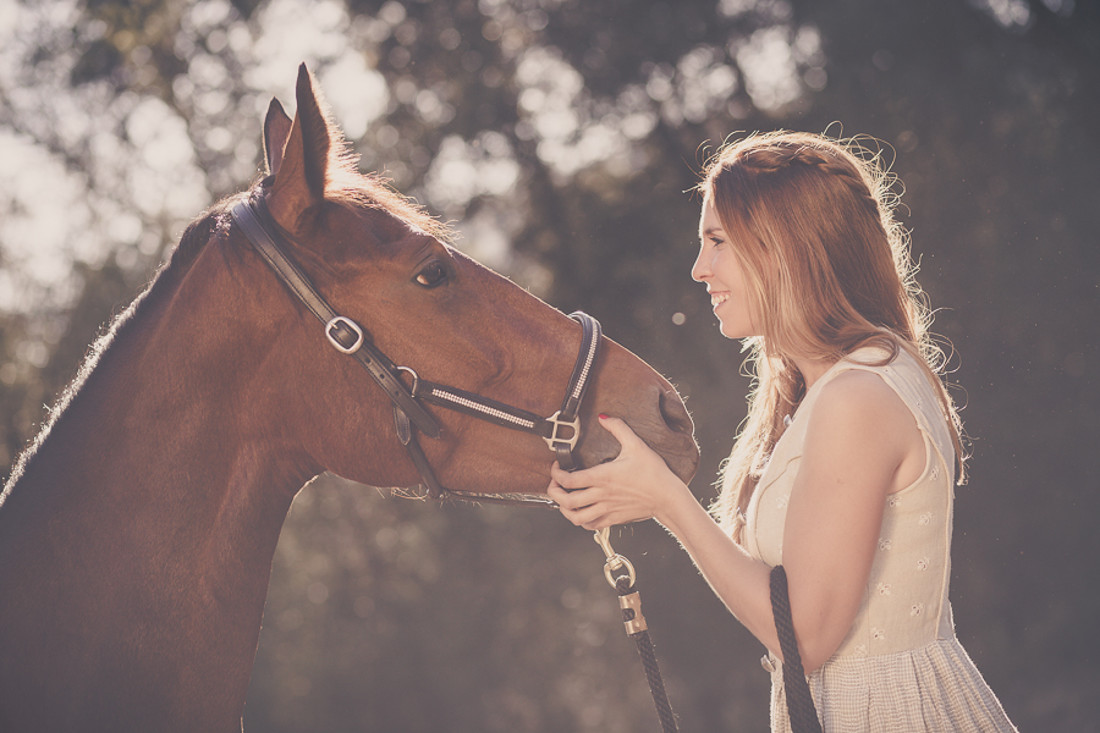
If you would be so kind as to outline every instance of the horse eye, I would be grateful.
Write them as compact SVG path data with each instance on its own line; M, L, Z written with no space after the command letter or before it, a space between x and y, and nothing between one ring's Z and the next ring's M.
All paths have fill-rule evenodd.
M422 270L417 274L414 280L417 284L429 289L434 288L442 284L446 281L448 273L446 267L438 261L435 261L430 263Z

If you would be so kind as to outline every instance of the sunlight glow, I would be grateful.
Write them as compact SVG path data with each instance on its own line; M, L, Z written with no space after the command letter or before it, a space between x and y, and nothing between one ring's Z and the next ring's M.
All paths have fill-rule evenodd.
M612 101L594 99L584 86L583 77L554 50L534 46L524 52L517 70L517 80L522 88L519 95L522 129L538 140L538 155L558 176L568 177L587 167L599 164L616 177L630 175L637 161L633 160L630 142L646 137L656 124L657 118L652 101L644 88L636 85L629 85Z
M1032 12L1026 0L972 0L973 4L987 13L1000 25L1007 29L1025 29L1033 22Z
M458 226L460 237L459 243L462 250L483 264L497 271L509 271L513 251L511 241L503 229L501 220L497 212L482 208L476 214L463 220Z
M384 77L377 71L368 67L362 54L348 53L339 58L334 64L325 68L320 74L320 81L326 91L326 97L349 139L358 139L366 133L370 125L386 111L390 101L389 93Z
M145 97L137 105L126 120L127 133L140 153L143 166L132 166L128 179L132 201L148 215L166 213L185 220L206 205L208 197L204 183L195 163L193 151L185 122L164 103L153 97Z
M678 113L685 119L692 122L700 122L711 113L725 107L729 99L739 86L738 76L734 69L724 62L724 54L718 49L708 46L702 46L694 49L683 56L677 64L678 80ZM672 111L666 109L666 115Z
M477 196L503 196L515 187L519 174L519 167L514 158L510 145L504 136L494 132L484 132L471 144L456 135L447 136L441 143L426 178L425 188L433 205L445 211L453 211L464 207Z
M802 92L795 55L792 49L790 29L781 27L771 27L755 31L746 44L739 47L736 51L737 62L744 75L746 89L754 104L765 112L777 113L801 97Z
M305 4L298 0L271 0L259 13L258 23L260 33L252 48L253 62L245 73L245 80L254 90L280 90L279 95L293 100L293 83L298 65L304 61L314 70L324 61L341 57L347 49L349 20L344 6L335 0L318 0Z
M247 22L239 17L230 0L198 0L183 5L174 50L187 61L187 71L172 78L172 105L136 90L116 97L107 80L69 85L75 50L27 67L36 44L48 43L59 28L71 28L80 12L75 0L51 0L36 6L4 4L0 11L0 77L15 119L27 119L48 132L32 137L54 141L35 153L51 163L34 165L37 177L59 176L55 185L27 182L20 166L17 196L14 170L0 180L0 195L19 202L21 212L0 224L6 243L11 232L42 231L36 263L28 265L27 275L56 296L66 290L41 278L69 279L72 258L95 263L110 255L127 266L158 256L167 236L175 237L188 218L256 173L259 138L248 134L274 94L293 114L295 69L304 60L316 74L334 114L352 143L403 187L417 171L426 170L421 193L433 208L451 219L479 216L467 245L498 268L507 265L511 236L523 226L507 218L526 195L520 167L505 135L490 129L444 136L436 151L405 143L397 126L377 123L400 105L409 108L422 125L439 129L456 117L456 102L445 80L427 80L416 74L408 48L426 27L397 0L387 0L375 14L352 17L342 0L267 0ZM482 39L497 44L504 58L516 60L517 139L534 141L538 155L560 182L590 168L622 179L636 175L648 165L645 141L661 120L672 126L746 114L745 93L762 111L778 115L827 82L820 39L813 28L794 28L789 0L720 0L719 12L727 18L749 17L764 27L749 37L733 36L727 46L700 45L671 61L643 65L638 82L624 86L612 97L600 97L586 87L583 74L556 48L535 43L556 4L548 0L522 7L504 0L479 0ZM152 72L151 51L135 36L128 72L141 80ZM25 200L37 191L67 197L67 216L41 221L49 207ZM465 41L456 28L444 28L433 41L458 52ZM376 68L378 55L389 40L389 66L407 70L386 78ZM81 25L79 37L93 41L109 31L107 22ZM49 151L84 150L70 162L53 158ZM488 88L505 81L487 68L480 80ZM981 0L1007 8L1020 0ZM233 56L241 71L231 71L223 55ZM24 309L42 300L23 301ZM499 234L488 234L493 221Z
M0 130L0 181L19 183L0 192L12 202L0 223L0 240L4 243L5 277L0 283L0 311L21 311L28 298L38 302L46 293L56 297L70 270L74 256L74 235L90 225L86 209L81 204L82 183L42 149L27 139Z

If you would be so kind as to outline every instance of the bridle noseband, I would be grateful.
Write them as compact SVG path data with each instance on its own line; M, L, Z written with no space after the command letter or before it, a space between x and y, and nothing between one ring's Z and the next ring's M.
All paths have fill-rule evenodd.
M360 326L353 320L337 313L317 291L306 276L284 251L290 239L281 229L270 213L261 195L239 202L232 210L232 218L242 229L247 239L288 288L323 325L326 338L337 351L355 358L393 402L396 433L419 473L427 495L434 499L456 498L477 501L502 502L556 506L548 497L536 495L468 492L448 489L439 482L418 440L418 432L430 438L439 438L443 428L422 403L433 404L467 414L507 428L533 433L543 438L564 470L574 470L579 464L573 452L581 436L579 413L600 350L601 327L596 319L580 311L570 314L582 327L581 345L561 408L551 416L545 417L461 389L424 380L410 367L397 365L371 343ZM408 388L399 376L402 372L411 377L412 385Z

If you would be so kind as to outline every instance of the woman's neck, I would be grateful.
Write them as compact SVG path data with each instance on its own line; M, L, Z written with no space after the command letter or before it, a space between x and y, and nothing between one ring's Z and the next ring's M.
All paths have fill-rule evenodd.
M791 360L802 376L807 392L819 378L825 374L835 363L836 361L796 357Z

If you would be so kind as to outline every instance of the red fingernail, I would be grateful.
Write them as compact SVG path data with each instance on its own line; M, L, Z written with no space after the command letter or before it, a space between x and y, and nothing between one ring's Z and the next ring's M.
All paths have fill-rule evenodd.
M607 419L609 416L605 414L601 413L597 416L602 420Z

